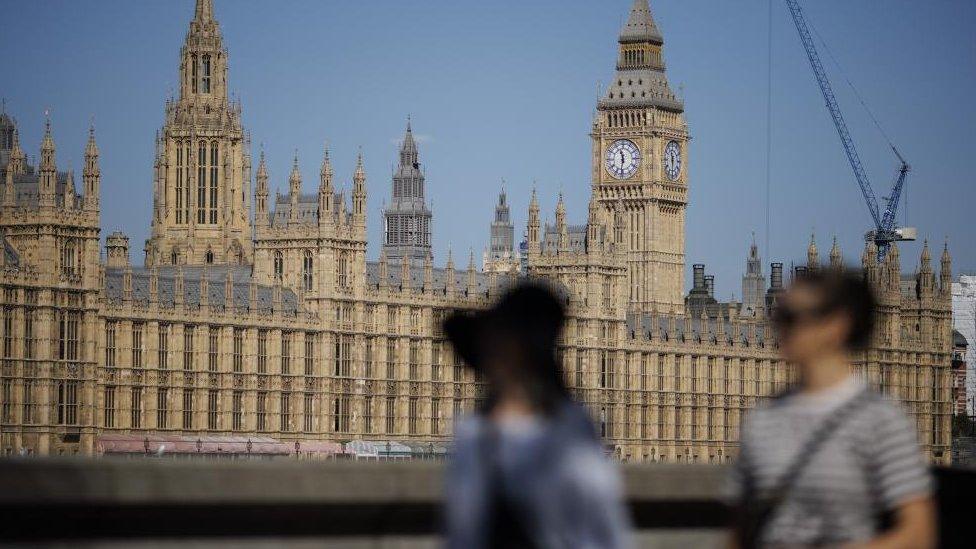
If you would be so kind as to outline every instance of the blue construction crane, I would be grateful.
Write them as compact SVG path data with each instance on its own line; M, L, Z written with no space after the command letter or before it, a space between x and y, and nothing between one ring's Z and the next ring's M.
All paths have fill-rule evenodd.
M889 141L889 145L901 164L890 196L886 198L886 208L882 214L872 187L860 159L819 56L798 0L785 0L789 9L810 63L859 186L874 222L875 228L866 234L866 239L874 242L877 246L879 262L883 260L892 242L915 239L915 228L895 228L895 219L905 181L910 167L894 145Z

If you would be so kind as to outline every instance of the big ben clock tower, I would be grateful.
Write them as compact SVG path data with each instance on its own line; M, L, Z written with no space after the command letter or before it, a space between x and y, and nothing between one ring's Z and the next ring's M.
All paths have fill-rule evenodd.
M662 55L663 39L653 19L647 0L634 0L628 19L619 36L619 53L613 80L599 99L592 130L592 189L608 227L619 211L624 222L624 229L619 238L627 259L627 291L631 310L647 312L655 308L659 311L683 311L683 285L685 222L687 202L687 145L689 137L682 104L669 87Z

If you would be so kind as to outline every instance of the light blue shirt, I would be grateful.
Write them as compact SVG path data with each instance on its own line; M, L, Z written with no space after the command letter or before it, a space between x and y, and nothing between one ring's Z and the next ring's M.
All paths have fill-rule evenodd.
M585 411L576 404L566 404L552 417L529 418L523 421L495 423L496 437L486 437L487 420L479 415L466 418L457 425L452 460L448 468L446 508L448 547L454 549L476 549L486 547L488 540L490 493L488 484L492 469L486 461L492 453L497 461L494 475L502 484L502 489L519 513L525 529L541 548L615 549L629 546L629 519L622 500L621 483L616 469L605 457L599 440ZM491 452L486 446L490 440L498 444Z

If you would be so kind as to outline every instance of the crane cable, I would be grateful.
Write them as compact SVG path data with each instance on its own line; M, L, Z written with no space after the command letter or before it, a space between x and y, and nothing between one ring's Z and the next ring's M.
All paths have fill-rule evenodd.
M904 161L901 155L889 136L863 98L846 74L827 43L822 37L807 13L806 18L808 25L821 44L841 76L851 89L855 97L886 141L899 160Z
M820 43L840 75L844 80L852 91L855 97L867 114L900 162L907 164L895 145L876 117L843 69L827 43L820 34L807 12L806 17L807 23ZM903 192L904 206L902 209L903 218L904 222L907 226L908 220L908 187L906 186Z

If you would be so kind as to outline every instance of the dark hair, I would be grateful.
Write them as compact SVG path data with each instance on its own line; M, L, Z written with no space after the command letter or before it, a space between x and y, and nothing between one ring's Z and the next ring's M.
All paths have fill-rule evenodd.
M543 413L551 414L557 411L561 403L570 398L556 354L558 337L565 320L565 308L549 283L531 280L521 282L506 292L490 310L477 312L458 312L445 320L444 329L455 350L470 367L481 372L485 351L483 346L490 343L490 332L508 338L516 343L524 361L520 379L532 404ZM489 384L488 393L480 410L487 411L494 407L498 397L493 384Z
M851 326L846 338L845 345L851 351L862 350L868 346L875 323L875 309L877 303L872 289L865 279L864 275L858 271L829 268L808 271L798 278L793 284L815 289L822 297L822 311L826 314L841 312L850 319Z

